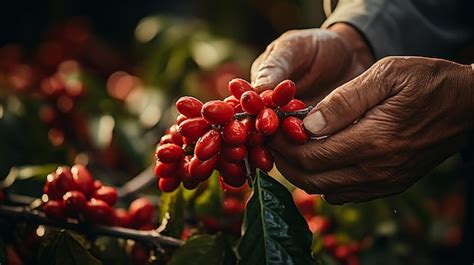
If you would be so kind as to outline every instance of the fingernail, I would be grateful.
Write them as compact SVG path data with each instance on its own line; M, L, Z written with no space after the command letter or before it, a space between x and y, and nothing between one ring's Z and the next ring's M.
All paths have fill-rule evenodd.
M305 117L303 121L306 129L313 134L317 134L323 130L326 127L327 123L325 118L320 110L315 111L317 112L312 113L306 117Z

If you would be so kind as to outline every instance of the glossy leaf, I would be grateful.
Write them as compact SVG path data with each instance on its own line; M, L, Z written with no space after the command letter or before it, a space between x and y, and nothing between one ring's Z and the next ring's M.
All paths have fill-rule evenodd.
M39 253L39 264L44 265L74 265L78 264L87 265L101 265L102 263L97 259L91 255L84 245L84 242L77 236L65 230L61 230L59 231L53 231L48 234L43 241L43 245Z
M195 205L196 216L212 216L217 217L221 216L222 207L223 203L223 192L220 186L219 181L219 175L217 171L214 171L210 178L208 182L208 187L200 196L196 198Z
M309 230L306 222L297 209L290 193L286 188L274 179L259 170L257 170L253 188L253 193L247 205L243 227L243 234L238 246L238 255L239 259L238 264L242 265L253 264L314 264L311 252L312 235Z
M199 265L203 264L210 265L218 265L223 264L224 260L225 244L223 239L221 235L199 235L190 238L184 245L176 250L173 255L168 265Z

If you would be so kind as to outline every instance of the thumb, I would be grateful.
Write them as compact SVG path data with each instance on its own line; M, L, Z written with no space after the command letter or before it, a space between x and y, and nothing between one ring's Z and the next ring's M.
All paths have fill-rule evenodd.
M271 44L263 54L256 59L251 68L251 78L253 86L257 92L261 92L265 90L272 89L283 80L288 79L292 73L292 65L293 57L291 49L281 49L279 45Z
M304 127L314 136L325 136L333 134L347 127L363 115L366 111L380 103L390 95L390 85L386 82L381 82L382 78L374 78L372 73L369 69L367 72L347 83L335 89L321 101L317 105L304 119Z

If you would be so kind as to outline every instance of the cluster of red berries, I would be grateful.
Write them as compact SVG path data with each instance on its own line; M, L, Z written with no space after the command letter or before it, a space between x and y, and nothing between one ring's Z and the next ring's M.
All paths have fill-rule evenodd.
M283 134L290 140L298 144L306 142L309 138L302 124L302 120L290 114L307 108L305 103L295 98L296 86L292 81L286 80L277 85L274 90L268 90L258 94L250 84L244 80L236 78L230 81L228 87L229 91L232 95L222 100L213 100L204 104L197 99L189 96L181 97L176 103L176 107L180 115L162 138L155 154L156 158L155 175L159 178L158 185L163 192L170 192L176 189L182 181L185 188L194 189L202 182L207 180L215 169L219 171L222 181L233 187L240 187L246 182L247 176L257 168L268 173L273 167L273 157L265 146L266 137L271 136L281 127ZM248 168L243 161L248 162Z
M318 201L321 198L317 195L309 195L301 189L295 189L293 192L293 198L296 205L306 220L311 231L319 236L322 236L322 244L325 251L341 264L348 265L360 265L359 255L361 248L361 243L356 241L346 242L341 242L335 234L330 232L334 227L332 220L325 216L317 214L316 210Z
M113 209L113 205L117 202L118 197L117 190L113 187L103 185L101 181L94 179L88 169L82 165L75 165L71 168L67 166L61 166L47 176L47 180L44 186L43 191L47 197L43 206L43 210L48 217L58 220L64 220L67 218L75 218L81 221L98 224L119 226L140 229L151 229L152 222L154 214L154 208L151 202L145 198L139 198L131 203L128 211L122 208Z

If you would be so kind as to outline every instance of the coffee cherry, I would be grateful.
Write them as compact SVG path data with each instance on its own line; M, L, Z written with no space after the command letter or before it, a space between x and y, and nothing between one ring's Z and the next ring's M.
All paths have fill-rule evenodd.
M115 226L126 227L130 227L131 222L131 218L127 210L122 208L119 208L115 209L114 217L115 221L114 224Z
M178 126L175 124L169 128L169 133L171 136L172 143L177 144L175 145L181 146L183 143L182 136L178 131Z
M65 194L64 194L63 198L67 212L70 213L75 213L75 214L79 213L83 213L86 207L87 199L85 195L82 192L78 191L70 191Z
M97 224L109 225L113 223L114 210L111 207L111 206L104 201L97 199L92 198L91 200L86 203L86 212L85 210L87 222L88 221Z
M319 233L321 234L326 233L329 229L330 228L331 224L330 220L326 217L317 215L318 216L313 216L308 222L309 227L311 232L314 233Z
M195 144L196 141L186 137L182 137L183 141L184 146L185 145L189 145L187 146Z
M189 172L189 166L192 156L187 156L183 159L182 159L178 167L178 175L181 180L181 181L185 182L192 181L194 180Z
M334 253L333 254L336 259L340 261L344 261L349 255L349 250L347 246L343 245L339 245L334 249Z
M132 221L133 227L138 227L142 226L146 224L152 223L154 214L154 209L153 205L150 200L144 197L134 200L130 205L129 210L129 214Z
M66 214L64 201L62 200L50 200L43 205L43 210L46 215L50 218L58 220L62 220L66 219Z
M47 175L46 182L43 188L43 193L47 195L48 195L49 200L57 200L62 198L62 194L57 187L57 180L58 180L56 172L54 172L52 173Z
M159 143L161 145L168 143L174 143L170 134L166 134L162 136Z
M238 78L234 78L236 79L233 79L229 82L228 87L229 92L237 99L240 99L243 93L250 90L253 90L252 86L246 81L242 79Z
M263 101L259 95L254 91L246 91L246 92L242 94L240 101L241 106L244 111L252 115L257 115L264 107L265 106Z
M245 158L247 154L247 150L245 146L244 145L241 145L237 146L226 146L222 148L221 153L221 157L226 160L228 161L235 162L241 162Z
M176 178L160 178L158 181L158 185L159 189L163 192L171 192L177 189L179 186L181 182L180 179Z
M250 134L256 131L255 124L255 119L251 117L249 117L240 121L241 123L246 129L247 134Z
M154 168L154 174L159 178L171 178L176 176L178 169L178 163L166 163L159 161L157 161Z
M94 190L96 190L102 187L103 185L102 181L99 180L95 180L94 183Z
M245 210L245 204L240 200L236 198L232 197L227 197L224 199L223 206L223 211L224 215L228 215L243 214L243 213Z
M210 159L218 153L220 149L222 140L221 139L222 137L219 131L215 129L212 129L202 136L197 142L195 148L195 155L202 161Z
M296 92L296 85L290 80L284 80L276 86L272 93L272 100L276 105L280 106L284 106L290 102L294 97Z
M105 201L105 202L111 206L112 206L117 202L118 196L117 191L115 188L108 186L102 186L102 187L96 190L92 195L93 198L96 199Z
M327 250L331 251L335 249L338 244L336 236L333 234L328 234L323 237L323 245Z
M208 160L204 161L199 160L195 155L191 160L189 166L189 172L192 177L202 182L208 179L212 174L217 164L217 155L212 158Z
M223 101L227 103L233 107L235 111L235 107L240 104L240 101L234 96L233 95L226 97Z
M305 129L303 125L303 121L299 118L293 117L289 117L285 118L282 123L282 130L287 139L297 144L303 144L309 140L309 135L307 134Z
M59 166L56 171L57 177L57 185L58 191L62 194L63 194L71 190L75 190L78 189L78 188L73 178L70 167L64 166Z
M260 146L264 144L265 139L262 133L258 132L256 132L254 133L249 135L248 138L248 146Z
M234 112L234 108L229 104L225 102L217 100L213 100L208 102L203 105L201 114L203 118L207 121L212 124L223 124L228 122L232 119L233 119Z
M93 179L91 174L85 166L77 164L79 165L75 165L71 168L71 172L79 190L83 192L86 196L92 194L95 189L94 186L94 179Z
M240 187L244 185L246 181L245 172L244 166L240 164L223 161L220 161L219 166L219 171L221 174L222 180L228 185L236 188Z
M203 104L201 101L193 97L188 96L184 96L179 99L176 103L176 108L180 114L182 114L188 117L198 117L201 115L201 111Z
M261 97L265 105L265 107L269 108L273 108L272 109L277 107L275 103L273 102L272 97L272 90L266 90L261 93L260 92L260 97Z
M237 145L244 144L247 139L247 134L248 134L245 126L240 122L236 120L233 120L228 123L225 126L223 130L223 138L226 143L232 145Z
M291 112L299 110L306 108L306 104L302 101L297 99L292 99L289 103L284 106L283 106L279 109L284 112Z
M188 119L188 117L184 116L186 115L181 114L177 116L176 121L176 125L178 125L182 123L184 121Z
M275 112L274 113L273 109L268 108L264 108L258 115L256 119L256 130L261 133L265 135L270 135L275 133L278 128L279 124L279 119Z
M273 168L273 164L274 160L272 155L271 154L267 149L262 146L255 146L250 149L249 154L249 159L250 163L259 168L263 171L267 172L271 170Z
M184 189L185 188L189 190L192 190L197 188L199 186L200 182L201 181L195 180L190 180L183 182Z
M184 156L184 152L181 147L175 144L166 144L159 146L156 151L156 156L161 162L168 163L176 163L180 161Z
M144 265L148 264L148 260L150 256L150 252L146 248L139 244L135 242L136 243L132 246L131 253L132 264L135 265Z
M234 113L240 113L244 112L240 103L238 105L234 106Z
M202 118L197 117L195 118L191 118L182 122L178 127L178 132L183 136L189 138L193 140L196 140L203 135L209 130L210 126L210 125L207 121Z

